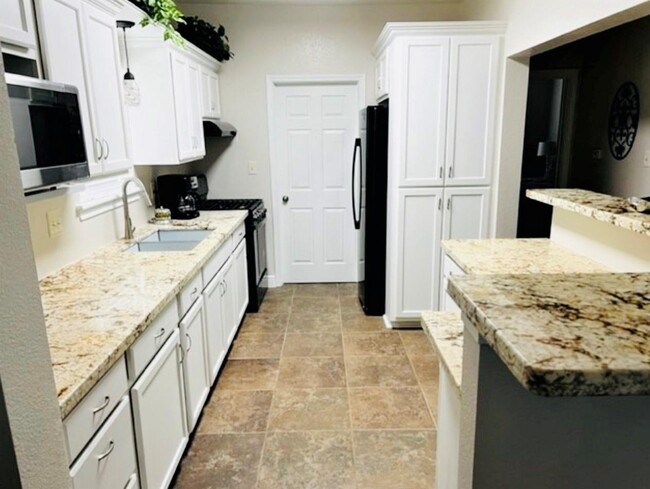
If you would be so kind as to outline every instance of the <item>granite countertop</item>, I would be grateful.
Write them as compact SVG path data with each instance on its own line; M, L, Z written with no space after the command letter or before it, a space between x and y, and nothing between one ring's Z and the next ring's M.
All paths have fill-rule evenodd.
M245 219L247 211L201 212L201 217L187 221L173 221L171 225L163 226L147 224L137 229L134 242L159 229L180 227L214 231L190 251L123 253L133 241L119 240L41 280L40 287L58 399L62 418L68 415L73 409L155 318L176 296L221 245Z
M470 240L446 240L442 242L443 249L466 274L505 274L554 273L603 273L611 270L597 262L579 255L547 239L474 239Z
M614 225L630 231L650 236L650 215L627 210L626 199L580 189L532 189L525 192L528 198L585 216L596 220Z
M650 273L601 274L470 275L451 277L448 292L519 382L529 391L546 396L595 396L650 395Z
M449 374L455 387L460 394L462 378L463 344L463 336L464 328L461 313L457 312L431 311L427 311L422 313L421 325L437 352L443 366Z

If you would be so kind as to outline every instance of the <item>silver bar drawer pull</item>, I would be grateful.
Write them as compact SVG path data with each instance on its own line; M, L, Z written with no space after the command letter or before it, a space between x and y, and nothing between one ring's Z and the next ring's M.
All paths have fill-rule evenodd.
M110 401L110 396L106 396L104 401L101 405L94 409L93 408L92 414L94 415L101 411L102 411L109 405Z
M163 336L165 333L165 328L161 328L160 332L154 336L155 341L156 340Z
M109 447L107 451L102 454L98 455L97 458L98 462L101 461L110 455L114 449L115 445L112 439L109 443Z

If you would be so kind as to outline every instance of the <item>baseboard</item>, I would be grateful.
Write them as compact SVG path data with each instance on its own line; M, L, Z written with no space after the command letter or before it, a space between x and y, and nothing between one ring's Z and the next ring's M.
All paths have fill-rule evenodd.
M382 317L384 324L387 329L421 329L421 323L417 320L407 320L391 321L385 313Z
M262 280L262 285L268 288L274 288L279 287L283 285L282 283L278 283L275 275L265 275L265 276Z

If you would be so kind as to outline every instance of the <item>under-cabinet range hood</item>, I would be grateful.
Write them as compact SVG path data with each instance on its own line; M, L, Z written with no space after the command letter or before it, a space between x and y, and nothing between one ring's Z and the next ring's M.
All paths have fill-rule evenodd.
M216 138L232 138L236 136L237 132L236 128L232 125L224 121L216 120L203 120L203 125L204 133L205 137Z

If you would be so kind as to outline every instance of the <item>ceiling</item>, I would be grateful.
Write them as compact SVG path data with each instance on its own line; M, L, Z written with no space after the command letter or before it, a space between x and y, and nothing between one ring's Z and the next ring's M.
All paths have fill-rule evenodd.
M284 4L307 5L360 5L383 4L391 4L395 5L404 4L457 4L463 0L178 0L182 4Z

